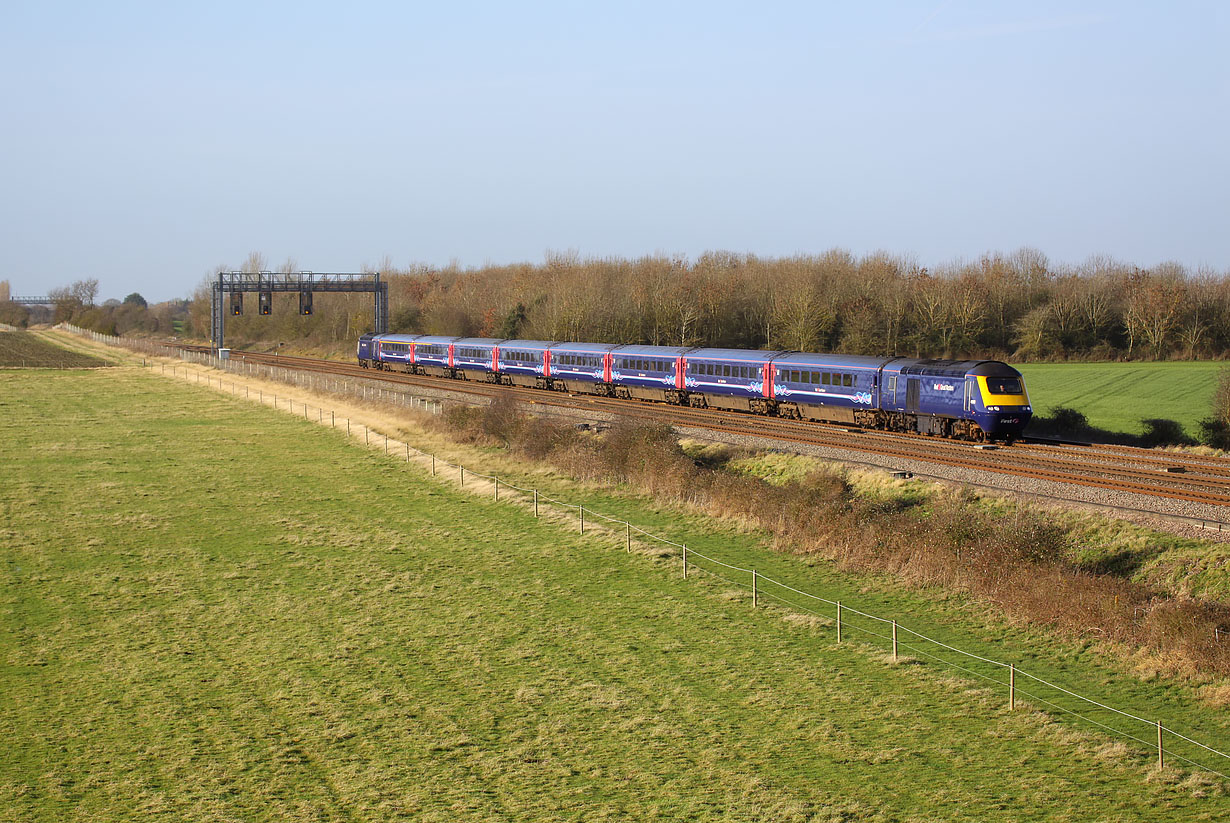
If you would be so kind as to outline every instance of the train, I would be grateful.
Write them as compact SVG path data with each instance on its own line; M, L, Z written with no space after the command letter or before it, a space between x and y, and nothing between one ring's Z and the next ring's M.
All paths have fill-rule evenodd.
M357 341L357 358L362 367L556 391L719 409L982 442L1012 442L1021 436L1033 413L1021 373L1002 361L920 359L778 351L392 334L363 334Z

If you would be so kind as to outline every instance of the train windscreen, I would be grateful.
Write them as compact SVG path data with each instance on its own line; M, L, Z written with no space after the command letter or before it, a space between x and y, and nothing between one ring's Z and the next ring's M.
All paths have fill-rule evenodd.
M986 381L988 392L992 394L1009 395L1018 395L1023 393L1023 388L1020 378L1014 377L987 377Z

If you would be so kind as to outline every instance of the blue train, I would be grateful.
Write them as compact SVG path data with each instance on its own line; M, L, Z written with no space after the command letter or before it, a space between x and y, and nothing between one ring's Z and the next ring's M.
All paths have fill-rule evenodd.
M853 356L786 351L769 351L391 334L366 335L358 339L358 362L365 367L574 393L637 399L706 408L717 408L978 441L997 440L1011 441L1020 436L1033 413L1020 372L1000 361L961 361Z

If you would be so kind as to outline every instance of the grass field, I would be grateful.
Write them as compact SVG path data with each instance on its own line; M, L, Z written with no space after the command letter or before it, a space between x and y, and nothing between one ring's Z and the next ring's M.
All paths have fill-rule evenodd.
M102 360L80 352L72 351L56 346L43 337L33 333L21 331L11 332L0 331L0 367L35 368L77 368L103 366L107 364Z
M881 653L843 644L769 610L753 611L724 585L682 581L669 565L425 479L421 473L299 419L139 372L0 373L0 543L3 547L0 699L0 820L346 820L1221 820L1230 814L1230 800L1212 780L1146 777L1148 761L1119 744L1029 711L1007 712L1002 697L922 665L888 666Z
M1220 362L1161 362L1157 363L1086 363L1026 364L1018 367L1024 376L1035 412L1046 414L1058 407L1073 408L1085 414L1091 426L1115 432L1139 434L1143 431L1140 421L1145 418L1165 418L1179 422L1190 436L1199 434L1198 421L1210 415L1211 401L1219 372L1229 366Z

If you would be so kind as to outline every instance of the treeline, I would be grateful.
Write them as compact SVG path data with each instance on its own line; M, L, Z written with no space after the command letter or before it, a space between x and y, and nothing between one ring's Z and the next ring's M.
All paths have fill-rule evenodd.
M23 329L33 324L67 322L109 335L135 334L161 336L176 336L184 333L188 328L189 300L180 299L150 305L140 293L131 293L122 300L109 299L100 304L96 303L99 285L98 279L84 279L49 291L47 296L52 302L50 306L25 306L10 301L8 283L0 284L0 321Z
M1015 361L1078 359L1113 360L1224 358L1230 353L1230 275L1168 263L1147 269L1098 257L1077 265L1053 265L1042 253L1026 248L1010 255L989 254L976 261L928 269L911 259L880 253L859 257L838 249L820 255L770 259L715 251L694 259L660 254L636 259L584 259L572 254L550 254L544 262L462 269L458 266L379 267L390 283L390 331L413 333L845 352L854 354L1000 358ZM275 295L273 316L259 317L251 304L242 317L227 317L228 343L293 341L323 346L348 344L373 325L370 296L319 295L314 317L299 317L296 295ZM84 303L73 310L73 322L95 328L93 321L116 324L106 332L123 334L131 328L165 334L165 321L141 319L125 302L91 319ZM165 318L187 311L190 335L209 338L209 277L189 302L161 312ZM254 253L243 269L262 270L263 258Z
M781 259L719 253L706 254L695 260L658 256L629 260L585 260L563 255L550 256L544 264L394 273L391 280L392 329L399 331L465 335L829 351L873 355L896 354L943 357L1001 357L1015 360L1221 358L1230 353L1230 279L1224 274L1191 272L1173 263L1148 270L1099 258L1075 267L1054 267L1038 252L1024 250L1009 256L989 255L975 262L929 270L908 259L878 253L860 258L843 251Z

